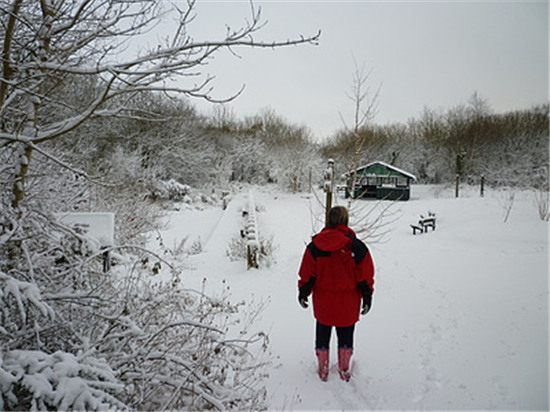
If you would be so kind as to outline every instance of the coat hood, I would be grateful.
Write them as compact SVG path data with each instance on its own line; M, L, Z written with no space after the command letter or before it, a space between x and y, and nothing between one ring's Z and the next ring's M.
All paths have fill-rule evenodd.
M354 231L345 225L340 225L335 228L326 228L313 238L313 242L317 248L327 252L331 252L343 249L351 246L352 242L348 236L356 237Z

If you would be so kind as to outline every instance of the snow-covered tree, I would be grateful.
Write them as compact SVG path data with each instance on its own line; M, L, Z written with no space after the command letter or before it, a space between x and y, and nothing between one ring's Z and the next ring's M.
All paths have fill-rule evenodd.
M44 142L61 137L93 118L112 116L125 116L140 117L127 103L139 93L145 91L172 92L211 100L210 76L203 76L201 82L179 87L166 85L177 76L199 75L206 61L222 49L233 47L276 47L317 42L318 36L282 41L265 42L255 40L254 36L261 27L260 13L251 6L251 19L246 26L235 30L228 28L225 38L210 40L195 40L190 33L189 23L193 19L195 0L169 9L166 2L146 0L116 1L105 0L57 1L3 0L0 4L1 31L3 40L0 92L0 111L1 117L0 144L13 150L11 166L13 178L13 206L18 209L24 197L28 168L35 151L44 156L49 155L39 147ZM159 21L166 12L179 14L179 26L163 43L136 54L123 53L124 48ZM70 90L73 84L89 84L88 90Z
M294 192L309 190L310 174L313 170L318 169L321 163L317 146L313 143L310 130L306 127L289 123L286 119L277 115L272 109L268 108L260 111L258 115L246 119L243 123L243 133L251 142L258 141L265 149L265 155L270 161L263 165L267 172L265 176L269 179L278 182L284 189Z
M190 33L190 23L194 19L195 1L170 3L159 0L0 0L0 30L2 64L0 71L0 293L2 323L0 329L0 409L151 409L261 408L262 388L258 384L263 358L254 356L265 351L264 337L236 327L240 310L225 297L214 298L179 287L179 266L134 245L120 245L110 251L118 259L109 273L103 273L101 261L105 250L79 232L54 220L51 212L125 206L125 212L145 207L143 196L149 191L147 172L155 178L176 165L166 155L165 169L156 168L155 152L164 136L152 133L151 123L172 125L166 150L172 150L183 133L174 132L184 121L167 123L164 110L158 111L151 97L155 92L213 100L209 75L203 71L205 62L222 49L240 47L277 47L317 42L318 36L273 42L257 41L256 36L263 22L251 3L251 18L242 28L230 29L219 39L196 40ZM140 35L153 28L166 15L179 16L179 25L165 40L149 49L135 47ZM173 274L173 282L161 283L153 277L163 269ZM189 80L176 87L169 86L178 77ZM132 216L119 213L123 221Z

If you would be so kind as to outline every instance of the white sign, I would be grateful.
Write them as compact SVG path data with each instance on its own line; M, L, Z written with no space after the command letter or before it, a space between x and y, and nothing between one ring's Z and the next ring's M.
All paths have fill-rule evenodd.
M63 214L55 214L60 223L70 227L77 232L98 242L101 247L109 247L114 245L114 232L115 228L114 223L115 218L114 213L67 213Z

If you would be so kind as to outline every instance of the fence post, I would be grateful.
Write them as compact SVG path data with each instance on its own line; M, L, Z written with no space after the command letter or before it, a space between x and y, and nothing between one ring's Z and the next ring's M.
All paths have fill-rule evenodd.
M485 179L483 175L481 176L480 191L480 196L483 197L484 197L484 185Z
M459 196L459 186L460 178L459 174L456 175L455 192L455 198L458 198Z
M324 179L325 177L324 190L326 193L326 198L325 219L325 226L329 225L328 224L328 215L330 210L332 206L332 196L334 189L334 160L329 158L328 162L328 166L325 172Z

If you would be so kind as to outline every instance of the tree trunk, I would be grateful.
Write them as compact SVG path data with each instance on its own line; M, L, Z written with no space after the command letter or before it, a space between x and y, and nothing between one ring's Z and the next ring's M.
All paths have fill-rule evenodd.
M14 209L18 209L25 196L25 187L26 179L28 174L29 166L33 150L31 146L26 146L23 152L18 160L19 164L19 170L15 178L15 181L13 187L13 194L14 196L12 205ZM22 214L21 209L18 212L18 217L21 218Z

